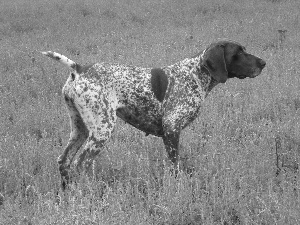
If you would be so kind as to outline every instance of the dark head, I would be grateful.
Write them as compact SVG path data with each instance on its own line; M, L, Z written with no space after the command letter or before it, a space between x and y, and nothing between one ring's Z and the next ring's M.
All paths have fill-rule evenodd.
M236 42L232 41L220 41L213 43L203 52L201 65L205 67L210 73L213 78L219 82L225 83L228 78L232 78L236 77L240 79L243 79L247 77L253 78L259 75L266 64L265 61L257 57L246 52L245 47Z

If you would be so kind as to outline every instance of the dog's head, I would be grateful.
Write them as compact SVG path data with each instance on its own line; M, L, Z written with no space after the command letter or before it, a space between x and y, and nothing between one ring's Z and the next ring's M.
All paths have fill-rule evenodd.
M265 61L257 57L246 52L245 47L236 42L230 41L219 41L214 43L213 43L203 52L201 65L205 67L209 72L214 79L221 83L225 83L228 78L236 77L240 79L243 79L247 77L253 78L259 75L266 64Z

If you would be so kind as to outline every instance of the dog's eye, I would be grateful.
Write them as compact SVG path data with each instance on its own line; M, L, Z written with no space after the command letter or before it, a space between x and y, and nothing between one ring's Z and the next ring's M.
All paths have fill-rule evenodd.
M233 60L237 60L240 56L244 54L244 52L242 51L238 51L234 56L233 54L233 58L232 56Z
M241 49L240 47L237 53L238 54L240 55L244 53L245 52L245 48L241 47Z

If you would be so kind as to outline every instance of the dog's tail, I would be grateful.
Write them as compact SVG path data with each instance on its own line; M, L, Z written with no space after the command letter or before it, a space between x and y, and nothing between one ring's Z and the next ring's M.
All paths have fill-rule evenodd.
M45 52L41 52L42 54L47 56L61 63L66 65L77 72L80 73L81 69L81 66L77 63L71 60L65 56L55 52L49 51Z

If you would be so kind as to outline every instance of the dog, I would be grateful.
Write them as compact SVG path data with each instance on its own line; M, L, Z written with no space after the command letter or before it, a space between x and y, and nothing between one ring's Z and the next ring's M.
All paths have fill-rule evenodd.
M118 117L133 126L142 131L147 135L151 134L162 138L169 158L176 167L179 159L178 149L180 132L198 116L200 107L208 93L219 83L224 83L230 78L254 78L261 73L266 64L264 60L246 52L245 47L235 41L223 40L212 43L202 52L190 58L185 59L170 66L159 68L147 68L102 62L83 66L58 53L49 51L41 53L66 65L72 70L62 90L70 116L71 132L69 141L63 153L58 159L59 168L62 179L62 185L64 189L69 181L69 173L70 167L79 148L85 143L83 151L75 162L77 172L88 171L96 157L112 134Z

